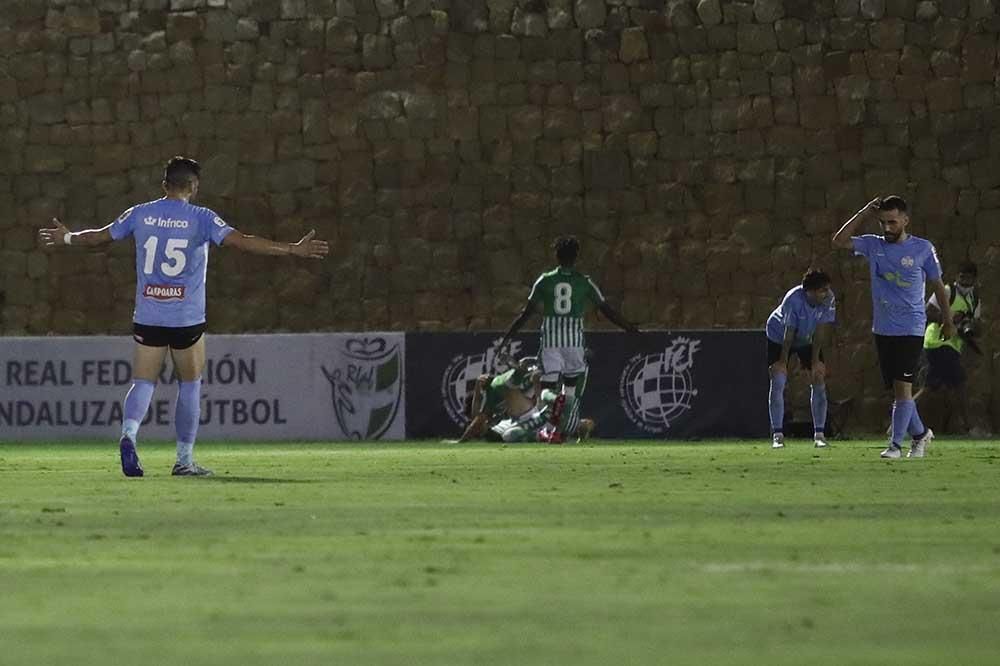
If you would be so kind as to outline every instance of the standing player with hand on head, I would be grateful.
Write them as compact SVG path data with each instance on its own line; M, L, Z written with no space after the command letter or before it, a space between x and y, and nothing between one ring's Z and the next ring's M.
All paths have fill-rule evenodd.
M313 239L313 230L296 243L281 243L242 234L209 209L189 203L199 190L200 166L195 160L175 156L166 164L162 185L164 197L129 208L114 222L102 228L72 232L56 218L55 227L39 230L40 243L47 248L64 245L95 247L132 236L135 242L137 279L133 325L134 351L133 382L124 400L120 451L123 474L133 477L144 475L135 447L139 426L147 412L168 348L180 381L176 406L177 460L171 473L176 476L204 476L212 473L194 462L193 449L199 424L201 376L205 361L206 298L205 289L209 243L264 255L290 255L302 258L322 259L329 251L327 242Z
M562 378L565 390L552 408L553 423L557 426L552 432L550 443L560 443L568 425L579 418L579 406L575 396L577 382L586 370L584 354L584 314L593 305L612 322L627 332L637 333L638 329L608 304L598 287L589 277L576 270L575 264L579 251L579 241L574 237L560 237L554 245L558 267L539 276L530 291L526 305L511 325L500 344L500 349L504 349L511 338L536 311L540 306L542 313L540 355L543 374L542 380L547 386L556 387Z
M784 416L783 392L787 381L789 356L794 352L802 368L811 373L811 390L810 403L814 426L814 443L817 448L826 447L825 426L827 411L827 399L825 383L826 371L822 350L829 348L831 333L836 314L836 301L830 286L830 278L821 271L811 269L804 274L801 284L788 291L780 304L771 314L765 324L768 350L768 365L770 376L769 411L772 429L772 449L784 448L783 420Z
M931 286L942 313L942 338L949 339L956 333L947 293L941 278L941 268L934 246L927 240L910 235L907 231L909 220L907 203L903 198L894 195L884 198L875 198L855 214L837 231L832 240L834 247L853 250L855 254L866 258L870 266L873 307L873 330L878 357L885 386L894 392L890 445L880 454L884 458L895 459L901 457L901 443L908 433L913 438L907 457L923 458L927 444L933 439L933 431L924 427L913 399L912 386L923 346L926 321L925 304L925 283ZM866 219L877 219L883 235L870 234L854 236L855 231Z

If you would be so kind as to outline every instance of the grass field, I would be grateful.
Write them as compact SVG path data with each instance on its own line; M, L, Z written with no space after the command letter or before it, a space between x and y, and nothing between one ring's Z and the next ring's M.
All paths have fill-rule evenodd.
M114 444L0 445L0 665L13 664L573 664L997 664L1000 645L1000 447L996 442L935 442L925 460L881 461L879 441L855 441L817 452L805 441L773 453L766 443L704 442L691 444L624 442L552 447L410 443L354 445L199 445L199 462L216 470L214 479L171 478L172 446L141 444L146 478L122 478Z

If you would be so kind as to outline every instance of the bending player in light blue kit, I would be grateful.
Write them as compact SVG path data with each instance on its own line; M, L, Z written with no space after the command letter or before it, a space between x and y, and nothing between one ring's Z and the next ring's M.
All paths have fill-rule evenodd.
M174 417L177 437L177 461L171 473L176 476L204 476L212 473L194 462L193 450L200 418L201 376L205 362L206 297L205 290L209 243L259 254L321 259L329 253L328 243L315 239L313 230L296 243L281 243L242 234L209 209L189 203L199 190L200 166L195 160L175 156L166 164L162 185L165 197L129 208L114 222L102 228L72 232L56 218L54 227L38 231L41 244L47 248L63 245L100 246L132 236L135 242L137 276L133 331L135 345L132 384L124 400L120 451L123 474L132 477L144 475L135 447L139 426L149 406L168 347L180 382Z
M801 284L788 291L777 308L770 315L766 324L768 366L770 375L769 409L772 431L772 448L783 448L784 390L787 381L789 357L792 352L799 358L800 366L811 373L811 392L810 403L814 426L814 443L817 448L826 447L825 426L828 404L825 383L826 370L823 353L830 343L832 327L836 314L836 299L830 287L830 278L822 271L811 269L804 274Z

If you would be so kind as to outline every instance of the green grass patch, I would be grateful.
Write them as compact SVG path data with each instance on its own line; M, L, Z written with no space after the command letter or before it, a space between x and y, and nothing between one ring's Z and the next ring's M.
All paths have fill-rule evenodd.
M124 663L205 665L342 664L890 664L995 663L1000 649L1000 455L996 442L938 442L923 460L880 461L881 441L834 442L827 451L796 440L773 452L768 442L672 444L621 441L566 446L418 443L349 445L199 444L197 459L218 474L212 478L171 478L172 446L140 444L146 478L122 478L114 444L0 445L0 664L82 665Z

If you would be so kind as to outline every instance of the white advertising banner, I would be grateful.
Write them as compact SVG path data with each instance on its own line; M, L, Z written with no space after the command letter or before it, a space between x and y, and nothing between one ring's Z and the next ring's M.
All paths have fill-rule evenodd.
M327 334L249 335L207 335L207 364L202 376L200 440L356 440L401 439L405 437L405 335L401 333L335 333ZM118 439L122 417L121 404L131 383L131 362L134 343L130 337L0 337L0 441L57 440L72 438ZM174 440L174 406L177 391L169 356L139 436L144 439Z

